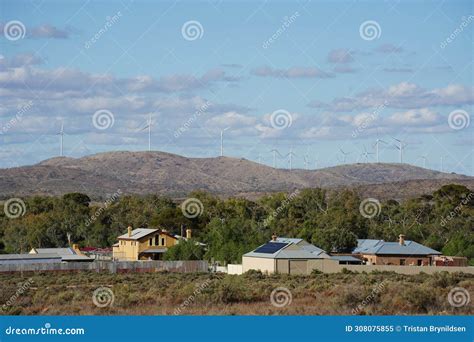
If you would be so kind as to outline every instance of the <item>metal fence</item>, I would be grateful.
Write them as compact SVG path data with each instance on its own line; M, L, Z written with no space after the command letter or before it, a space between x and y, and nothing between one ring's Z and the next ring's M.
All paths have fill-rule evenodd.
M0 264L0 273L21 272L70 272L89 271L114 273L141 272L164 272L162 271L187 273L196 272L208 272L208 261L197 260L199 261L105 261L83 262L44 263L18 264Z

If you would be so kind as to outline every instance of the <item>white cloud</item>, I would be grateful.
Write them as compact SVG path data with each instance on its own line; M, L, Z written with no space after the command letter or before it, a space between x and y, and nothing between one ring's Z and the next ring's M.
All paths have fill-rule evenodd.
M276 69L267 66L263 66L252 70L252 74L262 77L288 78L326 78L335 77L330 73L326 72L314 67L294 67L286 69Z
M407 82L403 82L391 86L387 89L375 89L367 90L352 97L335 98L331 103L323 103L319 101L312 101L309 106L315 108L326 108L333 111L347 112L377 107L383 105L393 108L411 109L438 106L458 106L474 103L474 88L470 86L466 86L458 84L449 85L443 88L439 88L430 90L424 89L415 84Z

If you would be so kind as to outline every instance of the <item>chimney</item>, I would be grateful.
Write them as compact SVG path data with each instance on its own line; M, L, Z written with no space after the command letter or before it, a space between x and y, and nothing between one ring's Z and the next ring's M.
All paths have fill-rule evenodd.
M404 234L400 234L399 237L399 244L401 245L405 245L405 236Z
M131 237L132 235L132 227L130 226L128 226L128 237Z
M277 240L277 236L274 232L272 235L272 241L275 242Z
M187 239L191 239L192 235L192 230L190 229L186 229L186 237Z

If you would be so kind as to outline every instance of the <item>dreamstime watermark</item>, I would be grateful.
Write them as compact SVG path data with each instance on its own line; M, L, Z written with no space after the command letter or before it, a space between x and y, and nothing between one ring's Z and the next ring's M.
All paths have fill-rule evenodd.
M206 101L203 105L199 107L199 109L195 111L193 115L182 125L174 132L174 137L177 138L181 136L184 132L188 131L191 125L203 114L207 111L211 104L211 103L212 102Z
M292 294L290 290L288 288L284 287L276 287L271 293L270 297L270 301L272 305L278 308L281 308L290 305L292 302Z
M300 15L298 11L297 11L292 14L292 15L284 17L282 25L273 33L273 35L268 38L262 45L263 48L266 49L278 39L296 20Z
M466 111L457 109L451 112L448 117L448 121L449 127L455 130L460 130L468 127L470 123L470 115Z
M270 123L273 128L276 129L283 130L281 129L289 128L292 124L293 119L291 113L283 109L278 109L271 114L270 119Z
M204 29L202 25L199 21L193 20L192 20L185 22L182 26L181 31L183 38L188 41L193 41L202 38L204 33Z
M367 20L360 25L359 30L360 37L365 40L370 41L380 38L382 31L380 26L378 22L373 20Z
M195 302L197 296L206 288L210 285L211 281L212 280L208 279L206 281L199 285L197 287L194 291L192 295L191 295L178 307L174 310L173 314L176 315L180 315L182 311Z
M0 131L0 135L2 135L8 132L11 128L15 127L18 123L22 121L24 115L33 107L34 103L34 102L30 100L25 104L21 106L20 107L17 111L14 117L9 120L6 124L1 127Z
M8 300L3 305L1 310L6 311L9 307L13 305L20 296L30 288L33 283L33 279L29 278L26 282L24 282Z
M98 41L115 23L119 21L119 20L122 16L122 14L119 10L117 13L112 16L108 16L106 17L106 21L103 27L100 28L89 40L84 43L84 48L88 49Z
M461 34L464 30L474 19L474 15L469 15L469 17L463 17L460 25L444 40L440 43L440 48L442 49L446 48L448 44L449 44L455 40L459 34Z
M372 302L373 302L377 295L383 291L385 287L385 281L382 281L382 282L376 285L372 290L370 294L366 296L366 297L357 307L352 309L352 314L355 315L359 314L362 309Z
M113 126L114 124L114 116L112 112L108 110L104 109L101 109L96 111L93 115L92 120L94 127L100 130L104 130L109 128Z
M96 221L98 217L100 217L107 208L119 198L122 193L120 189L119 188L116 192L109 197L107 199L99 209L92 215L86 221L86 227L87 227L91 224Z
M466 306L469 304L470 300L470 296L469 291L464 288L460 287L456 287L452 289L451 289L447 297L449 304L454 307L459 307Z
M363 217L371 219L380 214L381 210L381 204L377 199L373 198L366 198L360 203L359 210L361 214Z
M20 198L11 198L4 202L4 212L6 216L12 219L18 218L26 213L26 205L22 199Z
M99 287L93 292L92 299L93 302L96 306L101 308L113 305L115 298L114 294L111 288L107 287Z
M26 34L26 28L24 24L20 21L16 20L13 20L6 23L3 28L3 32L6 39L12 41L16 41L24 38Z
M474 196L474 192L470 192L449 214L441 219L441 226L443 227L457 215L462 211L463 207L469 203L473 198Z
M272 212L264 221L263 223L264 227L268 227L273 220L288 206L293 199L299 195L299 190L295 190L294 192L289 195L286 199L282 201L281 205L277 207L277 209Z
M36 328L17 328L10 326L5 329L5 334L8 335L49 335L47 336L56 335L85 335L85 328L52 328L51 323L44 323L44 327Z
M384 103L380 105L373 110L370 115L364 118L361 123L360 122L354 130L353 129L352 136L353 138L357 138L363 131L369 127L369 125L378 119L381 112L381 111L385 109L389 102L385 101L384 102Z
M188 218L195 218L202 214L204 210L203 204L202 203L199 199L195 198L187 198L181 205L181 209L184 216Z

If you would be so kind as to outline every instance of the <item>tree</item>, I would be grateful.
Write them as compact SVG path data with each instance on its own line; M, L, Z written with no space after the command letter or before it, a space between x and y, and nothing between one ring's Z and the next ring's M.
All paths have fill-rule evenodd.
M313 235L312 243L320 247L327 252L351 252L353 248L357 246L357 236L353 233L347 229L342 228L333 228L329 229L318 229L315 235Z
M204 255L204 250L202 246L197 243L193 238L188 240L182 240L177 244L169 248L167 252L164 255L164 260L202 260Z

